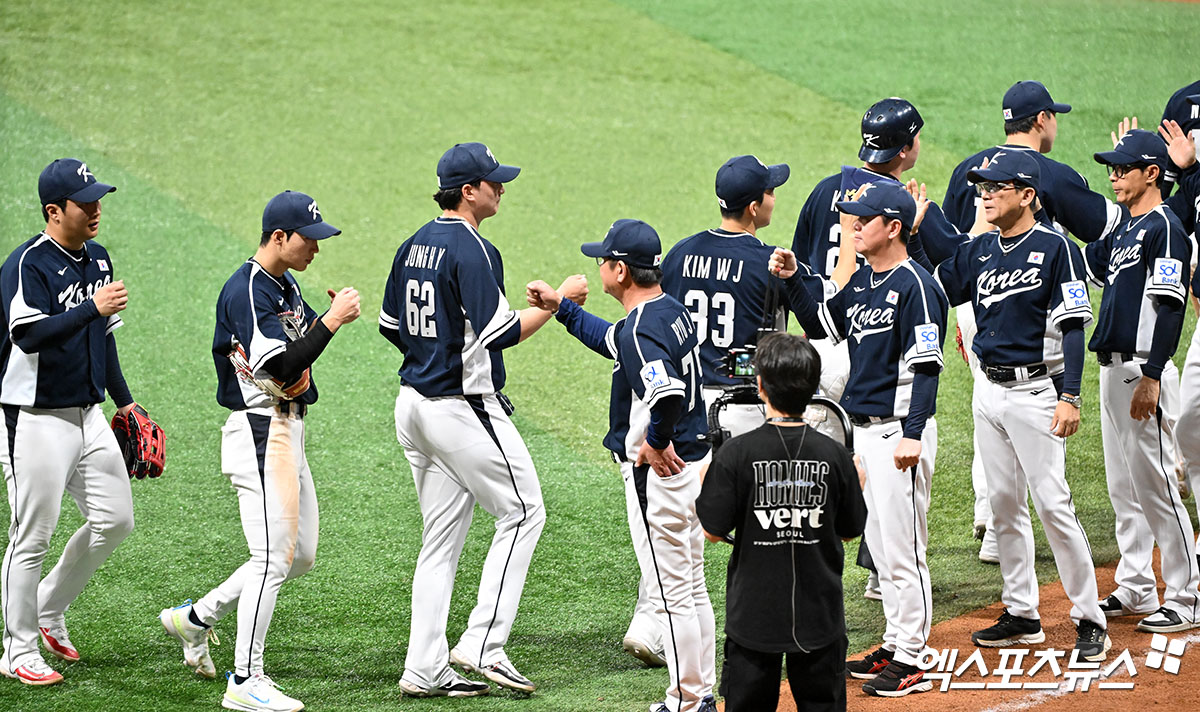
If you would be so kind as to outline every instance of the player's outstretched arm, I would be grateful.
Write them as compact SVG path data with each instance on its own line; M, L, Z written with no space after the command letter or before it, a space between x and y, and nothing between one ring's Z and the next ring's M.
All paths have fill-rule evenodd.
M827 333L818 316L818 304L800 280L792 278L799 268L797 258L791 250L776 248L770 258L768 264L768 270L773 274L785 280L785 288L782 290L789 307L806 333L811 338L825 338Z
M605 320L587 312L576 302L565 298L543 281L535 280L527 285L526 297L531 309L542 310L548 316L553 315L566 327L569 333L598 354L610 359L616 359L615 347L610 345L607 340L611 324Z
M519 311L521 331L518 343L526 339L547 323L557 310L557 303L565 299L580 305L585 304L588 294L588 288L586 276L579 274L568 277L557 290L550 290L548 284L539 280L527 285L527 299L531 308ZM546 289L554 293L556 306L551 310L548 304L534 302L535 293L530 291L530 285L535 284L545 285Z

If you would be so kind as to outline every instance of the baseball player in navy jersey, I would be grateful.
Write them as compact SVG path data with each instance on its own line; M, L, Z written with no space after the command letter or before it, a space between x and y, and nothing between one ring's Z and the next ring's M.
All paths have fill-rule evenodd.
M862 143L858 155L863 167L843 166L842 170L818 182L807 199L799 215L791 249L812 271L843 286L854 269L865 263L863 257L855 254L841 236L847 231L848 221L836 207L838 201L850 198L861 185L877 181L900 181L901 174L915 166L920 150L920 132L924 123L917 109L907 100L893 97L876 102L864 114L861 123ZM849 369L846 347L830 341L813 341L821 357L822 367L821 393L836 400L841 396ZM839 273L834 273L839 264L842 268Z
M1175 122L1185 134L1191 135L1194 145L1200 142L1200 81L1195 81L1181 88L1172 94L1165 106L1161 123ZM1193 149L1193 160L1185 167L1170 156L1162 187L1162 195L1165 201L1182 178L1181 172L1195 163L1196 149Z
M775 189L787 181L790 171L786 163L768 166L753 155L731 157L717 172L715 185L722 218L720 227L698 233L678 242L662 260L662 290L685 305L695 323L700 349L704 403L707 413L727 387L740 382L729 376L726 358L730 348L755 344L763 324L782 329L786 324L786 312L781 300L776 300L776 312L767 317L769 276L763 266L774 251L757 237L757 231L770 224L775 204ZM653 605L653 587L644 578L639 584L639 597L635 616L623 641L624 650L652 665L666 664L661 654L661 637ZM762 405L727 404L722 412L721 424L733 437L761 426L766 419ZM798 275L821 301L828 283L805 266Z
M971 640L983 647L1006 647L1044 642L1038 611L1038 590L1034 564L1034 542L1027 501L1030 492L1071 603L1071 617L1078 633L1076 648L1083 659L1101 661L1110 645L1106 632L1106 618L1097 601L1097 589L1089 542L1076 516L1065 474L1065 438L1078 431L1085 325L1093 319L1081 252L1067 237L1037 221L1033 211L1040 184L1040 164L1029 152L998 150L985 168L970 170L967 176L982 197L985 218L998 229L964 241L934 272L950 303L972 309L979 329L972 346L980 365L973 396L977 451L983 462L1003 577L1002 600L1007 607L995 625L975 633Z
M519 168L500 164L482 143L462 143L449 149L437 163L439 190L434 196L444 213L424 226L398 248L385 289L379 320L380 332L403 353L395 415L397 437L409 462L424 523L421 551L413 574L410 636L400 688L409 696L474 696L488 693L489 685L466 679L448 665L452 662L467 671L476 671L501 686L529 693L536 686L516 669L504 651L517 611L531 558L546 519L540 486L529 451L509 418L513 406L500 391L506 383L502 351L528 337L550 319L541 309L512 310L506 298L500 252L478 232L480 223L497 212L505 184L518 176ZM496 531L481 574L477 603L456 646L449 650L446 628L455 574L476 501L496 519ZM576 299L587 293L583 277L566 282Z
M534 281L527 286L528 303L554 313L572 335L595 352L614 361L608 430L603 443L620 464L626 487L630 530L643 579L650 581L663 605L661 627L669 679L665 700L651 707L652 712L716 712L712 692L715 681L715 624L704 576L704 535L694 507L701 485L699 471L709 458L709 446L697 438L706 430L698 337L689 311L660 288L661 243L655 230L640 220L617 220L601 241L583 244L583 254L597 259L604 290L622 303L628 315L613 325L562 298L544 282Z
M221 468L238 494L239 510L250 557L223 582L196 602L162 610L160 620L166 631L183 645L185 664L204 678L216 676L207 645L213 625L236 606L237 630L234 670L229 674L222 707L249 712L280 712L303 709L303 703L284 694L264 670L264 641L282 583L307 573L314 564L318 538L318 509L313 480L305 455L305 416L319 395L310 369L339 328L355 320L360 312L358 292L352 288L328 292L333 303L320 317L304 299L292 271L305 271L319 251L319 242L341 233L323 217L314 198L300 192L286 191L273 197L264 208L259 249L227 281L218 296L212 352L217 375L217 402L231 411L221 431Z
M1164 426L1178 414L1178 396L1159 383L1179 380L1172 359L1182 327L1187 289L1184 279L1192 248L1176 216L1161 203L1160 183L1167 163L1167 148L1158 135L1138 129L1124 133L1112 151L1095 154L1095 159L1108 167L1115 196L1124 209L1124 220L1111 235L1084 248L1089 281L1104 289L1099 315L1089 346L1099 360L1102 428L1109 493L1116 517L1116 536L1121 555L1116 574L1117 589L1100 604L1108 616L1147 614L1137 625L1140 630L1163 633L1185 630L1200 624L1200 581L1191 522L1176 489L1174 445ZM1166 591L1161 607L1158 603L1155 577L1151 567L1153 543L1158 542Z
M1114 227L1119 216L1117 207L1089 189L1087 181L1075 170L1046 156L1052 149L1058 132L1058 115L1071 112L1071 105L1054 101L1041 81L1017 81L1006 92L1001 103L1006 140L1004 144L982 150L960 162L951 175L941 207L947 219L964 234L973 226L981 198L968 178L968 172L976 169L999 152L1027 154L1038 162L1040 179L1037 191L1038 203L1034 207L1035 217L1048 226L1059 225L1082 239L1093 240ZM972 467L972 480L975 490L975 534L983 539L979 558L990 563L999 563L995 534L989 523L991 515L977 434ZM958 308L956 312L958 325L973 377L979 386L984 379L971 343L976 333L973 308Z
M854 249L867 257L868 265L857 270L843 290L819 305L806 289L788 288L794 310L810 337L849 341L850 371L841 403L855 425L855 441L866 471L867 536L879 574L886 624L883 645L864 659L847 663L847 674L867 681L862 688L871 695L900 696L932 688L916 664L929 636L931 620L931 588L926 556L928 534L926 518L937 443L934 415L938 377L943 363L941 346L946 324L947 298L926 270L908 257L906 241L917 211L912 197L900 183L878 182L866 186L853 201L838 201L838 208L853 216ZM797 264L792 251L777 249L770 262L771 271L785 278L793 275Z
M121 372L113 331L123 324L118 313L126 308L129 298L122 279L114 282L114 267L105 248L96 242L101 216L101 198L116 188L97 181L85 163L66 157L51 162L39 176L38 190L45 229L16 248L0 268L0 295L7 327L0 338L0 395L7 431L3 462L11 520L0 580L3 623L0 673L30 685L52 685L64 679L43 660L37 646L39 637L49 653L65 661L81 658L67 634L64 614L94 573L134 527L129 474L112 430L100 409L106 390L121 413L130 411L134 404ZM42 565L58 522L64 492L71 494L85 521L69 540L52 570L42 579Z
M1182 472L1177 472L1184 495L1200 492L1200 329L1195 329L1180 379L1181 408L1175 431ZM1168 119L1158 132L1169 142L1168 154L1172 164L1176 166L1179 189L1169 202L1181 202L1192 205L1194 209L1200 209L1200 165L1197 161L1196 133L1186 134L1177 122ZM1191 302L1195 311L1200 315L1200 304L1195 295L1200 293L1200 271L1196 267L1197 254L1192 254ZM1194 98L1200 103L1200 94Z

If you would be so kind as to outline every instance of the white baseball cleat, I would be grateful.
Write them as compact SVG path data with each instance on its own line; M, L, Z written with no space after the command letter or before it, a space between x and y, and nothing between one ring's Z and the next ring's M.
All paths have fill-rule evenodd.
M69 639L65 626L39 627L39 632L42 643L48 652L62 660L70 662L78 661L81 657Z
M236 683L235 676L231 673L227 673L228 684L222 702L222 707L243 712L297 712L305 708L303 703L284 694L273 681L263 673L256 673L240 684Z
M983 536L978 557L981 562L991 564L1000 564L997 538L994 529L987 529Z
M477 672L492 682L500 686L523 692L532 692L536 689L534 684L518 672L506 655L496 662L486 665L472 663L459 649L453 648L449 655L451 662L467 672Z
M160 612L159 619L166 632L182 644L185 664L199 675L209 679L216 678L215 667L211 658L209 648L209 640L214 644L220 644L215 632L211 627L198 626L191 622L189 615L193 609L190 599L183 604L174 608L164 609Z
M52 668L37 653L25 657L24 661L10 669L0 662L0 674L10 678L17 679L25 685L42 686L57 684L63 681L63 676Z
M651 667L666 667L666 660L664 656L664 651L661 645L655 647L634 635L626 634L622 642L622 647L624 651Z
M491 689L487 684L470 680L464 677L447 665L439 679L443 681L431 687L423 687L402 677L399 684L403 695L414 697L435 697L440 696L455 697L472 697L490 694Z
M882 601L883 599L881 591L881 587L878 573L870 571L863 595L868 600Z

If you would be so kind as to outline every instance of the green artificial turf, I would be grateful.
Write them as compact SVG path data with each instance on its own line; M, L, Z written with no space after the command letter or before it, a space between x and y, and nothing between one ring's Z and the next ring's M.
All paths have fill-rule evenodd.
M860 113L877 98L898 94L913 100L927 120L917 176L938 198L956 161L1001 139L998 99L1015 79L1042 78L1057 100L1074 104L1054 152L1104 190L1104 173L1089 160L1123 113L1156 119L1169 93L1192 80L1198 52L1177 38L1197 36L1200 12L1183 5L1073 1L983 7L944 0L920 4L783 2L448 2L303 4L217 0L205 3L120 2L84 10L16 0L0 5L0 232L5 253L39 230L36 175L51 158L75 155L119 191L105 199L101 237L132 296L118 340L130 388L169 433L168 471L162 480L134 483L136 528L71 609L67 622L85 660L62 668L68 682L50 690L0 683L0 710L176 710L218 707L222 683L192 679L155 618L160 608L203 595L246 556L232 490L219 470L219 430L226 413L217 403L210 350L215 297L223 281L254 250L265 200L285 188L316 196L326 219L344 230L297 279L316 306L325 288L353 285L363 293L363 319L338 334L314 371L323 396L309 419L308 454L322 505L321 543L315 570L283 588L267 645L268 672L312 710L441 708L639 710L662 695L666 673L642 669L618 647L632 609L637 570L627 534L620 477L599 443L607 420L608 365L553 325L506 355L515 419L539 468L549 519L534 560L508 654L541 688L530 700L503 693L482 701L401 700L397 686L408 630L410 577L419 545L421 515L391 421L399 354L377 333L375 319L392 256L401 241L438 212L432 200L437 157L455 141L484 140L501 161L524 167L483 231L504 253L508 294L517 305L527 281L596 270L576 249L621 216L643 218L670 243L717 222L712 175L727 157L748 152L793 166L764 241L788 245L802 202L816 180L855 160ZM996 600L1000 571L976 562L971 530L969 372L950 357L940 390L938 468L929 520L935 615L941 620ZM1116 558L1100 445L1095 362L1088 361L1083 431L1069 443L1068 477L1098 562ZM451 644L465 623L493 526L482 511L467 543L451 613ZM884 627L878 606L859 597L866 573L850 565L846 578L851 649L872 645ZM723 621L725 548L714 545L708 553L710 590ZM233 667L234 616L217 625L225 643L213 650L219 671ZM593 278L592 310L611 319L621 312ZM68 503L50 559L81 519ZM1039 576L1054 578L1053 561L1039 531Z

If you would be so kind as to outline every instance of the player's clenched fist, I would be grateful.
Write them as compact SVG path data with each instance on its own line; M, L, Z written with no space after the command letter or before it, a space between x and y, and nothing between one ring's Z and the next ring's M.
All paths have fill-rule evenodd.
M798 269L798 263L795 254L791 250L783 248L776 248L769 260L768 268L770 272L781 278L786 279L795 274Z
M556 312L561 304L562 296L542 280L536 280L527 284L527 301L530 306L547 311Z
M589 290L586 276L582 274L577 274L569 277L561 284L557 291L563 298L571 300L580 306L584 305L589 294Z
M128 294L122 279L107 284L97 290L93 297L99 314L105 318L125 309L128 301Z
M336 292L332 289L326 290L332 301L330 308L323 319L327 328L334 332L340 326L352 322L360 316L360 297L358 291L350 286Z

